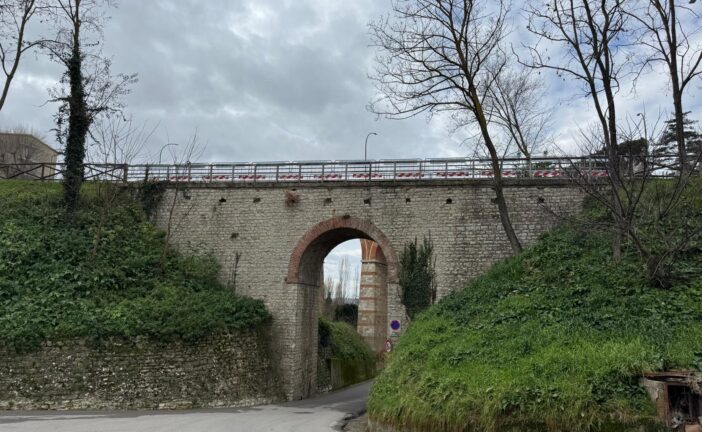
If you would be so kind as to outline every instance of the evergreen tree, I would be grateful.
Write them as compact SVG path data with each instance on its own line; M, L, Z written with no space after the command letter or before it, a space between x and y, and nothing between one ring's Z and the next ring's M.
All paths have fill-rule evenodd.
M405 246L401 254L400 259L399 281L402 291L402 302L406 309L408 316L412 319L419 313L427 308L434 303L436 295L434 280L433 246L430 240L425 237L422 244L418 244L416 239Z
M702 135L696 126L698 122L689 118L689 111L684 113L683 118L685 146L686 150L686 161L690 170L699 169L699 165L698 161L702 152ZM654 155L659 156L671 156L671 158L664 163L669 166L675 166L679 164L678 145L676 138L676 123L675 118L672 118L665 122L666 126L665 130L654 150Z

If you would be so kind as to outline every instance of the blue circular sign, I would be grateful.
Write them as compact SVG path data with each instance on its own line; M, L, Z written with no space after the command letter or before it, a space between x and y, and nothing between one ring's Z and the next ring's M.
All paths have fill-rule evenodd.
M390 325L392 329L396 331L400 329L400 322L397 320L392 320Z

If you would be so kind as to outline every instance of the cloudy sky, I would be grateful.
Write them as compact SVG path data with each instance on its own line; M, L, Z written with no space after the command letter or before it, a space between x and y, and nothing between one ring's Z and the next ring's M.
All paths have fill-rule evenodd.
M128 115L156 130L140 159L154 161L165 142L186 142L195 132L204 146L200 162L326 159L362 159L364 138L371 131L379 133L370 139L369 158L414 158L464 156L470 151L461 144L469 132L452 133L445 119L379 120L365 108L375 92L367 76L373 64L374 53L368 34L368 23L391 10L389 0L119 0L105 29L103 52L113 58L113 72L138 73L139 81L125 100ZM27 127L40 133L50 145L56 145L51 130L55 106L47 103L47 88L54 86L62 70L45 57L25 57L0 118L0 128ZM555 141L568 150L579 126L585 126L590 119L588 101L579 97L571 83L544 72L546 87L544 102L554 108ZM619 96L619 112L632 115L645 109L649 113L669 112L669 97L664 76L649 74L643 77L636 93L625 90ZM699 81L690 88L686 106L697 119L702 111ZM528 39L518 13L514 14L512 41Z
M235 161L363 158L363 140L371 130L380 134L370 138L369 153L370 158L401 158L463 156L470 152L461 144L468 132L451 133L446 120L419 118L404 121L377 119L366 108L375 91L367 76L373 64L374 53L368 34L368 22L390 11L390 0L120 0L109 13L111 18L105 29L104 53L113 58L113 72L138 73L139 80L125 100L128 115L157 129L141 158L154 160L163 142L184 142L196 132L204 147L200 161ZM48 89L59 77L62 69L45 58L26 56L5 107L0 114L0 128L23 126L39 131L50 144L55 144L51 129L55 105L45 103ZM544 72L547 105L553 106L557 142L567 148L576 129L589 121L586 99L575 97L573 87ZM622 91L620 111L639 112L645 102L648 112L667 111L666 80L653 74L645 77L636 94ZM512 41L524 40L523 23L516 12ZM690 95L689 108L696 112L702 102ZM698 83L692 91L700 92Z

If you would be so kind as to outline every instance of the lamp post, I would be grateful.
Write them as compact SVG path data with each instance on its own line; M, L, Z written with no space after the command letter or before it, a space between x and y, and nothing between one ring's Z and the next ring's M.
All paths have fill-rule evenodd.
M648 142L648 137L649 139L647 132L647 126L646 121L645 112L643 113L639 112L641 113L636 113L637 117L641 117L642 119L644 130L644 139L645 137L647 144Z
M160 148L158 163L160 166L162 159L162 153L165 148L169 146L176 146L179 144L175 143L168 143L164 145L163 145L161 149Z
M367 160L367 150L368 140L371 135L375 135L377 136L378 134L374 132L370 132L366 137L365 141L364 152L364 160Z

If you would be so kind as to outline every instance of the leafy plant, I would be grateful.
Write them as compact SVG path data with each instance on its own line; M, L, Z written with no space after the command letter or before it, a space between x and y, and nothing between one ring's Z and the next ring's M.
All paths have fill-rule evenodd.
M133 337L146 336L159 340L194 339L213 333L258 326L270 317L261 301L235 295L217 281L218 265L211 256L184 256L170 250L166 257L166 271L161 273L160 261L165 235L150 223L141 207L126 194L119 195L107 220L99 221L100 201L86 183L72 224L65 224L61 210L61 192L59 185L34 182L2 181L0 185L0 271L0 343L24 350L36 348L41 341L77 337L100 338L111 336ZM102 231L97 255L92 256L98 223Z
M402 302L406 309L408 316L412 319L420 312L428 308L435 301L436 293L434 283L434 278L433 245L429 239L425 237L422 244L418 244L416 239L405 245L400 257L399 281L402 291Z

